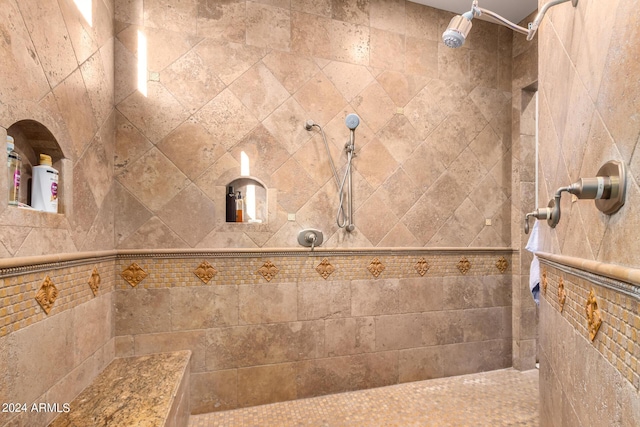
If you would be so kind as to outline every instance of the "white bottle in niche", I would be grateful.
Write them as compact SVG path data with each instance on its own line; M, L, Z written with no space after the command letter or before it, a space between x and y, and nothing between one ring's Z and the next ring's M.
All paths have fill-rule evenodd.
M52 161L50 156L44 154L40 154L40 165L33 167L32 175L32 195L31 200L33 208L42 211L54 213L58 213L58 171L52 168Z

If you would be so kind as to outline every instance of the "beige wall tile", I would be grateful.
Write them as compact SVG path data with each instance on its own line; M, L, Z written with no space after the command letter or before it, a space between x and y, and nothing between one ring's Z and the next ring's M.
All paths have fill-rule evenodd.
M324 354L324 321L319 321L280 323L253 325L211 329L207 330L206 366L208 371L262 365L317 358Z
M330 357L373 352L375 349L376 337L374 317L347 317L338 319L327 319L325 322L325 348L326 356Z
M370 31L368 26L334 20L331 22L330 33L331 59L339 61L348 62L363 65L369 65L370 51Z
M375 320L376 351L395 350L409 348L419 347L424 344L422 340L423 316L420 314L397 314L399 315L377 316Z
M289 94L286 90L263 63L259 62L247 71L230 85L229 88L248 109L261 121L263 120L288 98Z
M148 27L157 28L194 34L196 33L196 25L198 13L198 0L190 0L177 3L167 0L145 0L144 5L144 25Z
M399 352L399 382L406 382L419 381L436 378L443 377L443 371L442 364L445 363L442 359L439 350L434 348L419 348L413 349L403 350Z
M169 289L146 289L141 288L133 290L116 291L115 300L115 327L117 335L127 335L133 333L169 332L171 327L170 293Z
M171 289L171 323L173 331L184 330L204 329L234 325L238 325L238 288L234 286L197 286L195 287L180 287Z
M246 2L241 0L234 0L223 3L213 3L206 1L198 1L197 35L217 39L223 39L236 42L244 42L246 35Z
M51 87L55 87L71 73L78 66L62 13L57 2L53 0L41 1L30 0L18 3L22 15L47 78Z
M327 124L340 110L344 108L346 101L335 87L323 73L318 73L303 86L300 89L294 96L295 98L313 120L321 125Z
M350 297L350 284L346 281L320 281L316 282L302 282L298 283L298 287L297 296L298 300L297 307L297 320L327 319L342 317L349 317L351 308Z
M393 351L314 360L296 363L297 377L297 390L298 398L310 397L359 389L373 388L396 383L398 376L398 357L397 352Z
M249 324L293 321L297 320L297 288L295 283L283 283L279 284L239 285L239 320L240 324Z
M237 370L229 370L225 371L193 373L190 376L191 413L196 414L227 410L237 408L238 404L237 399Z
M174 62L161 73L160 79L163 84L190 113L194 113L224 89L224 84L207 65L203 59L197 54L195 50L191 50L178 60Z
M263 58L263 62L266 66L286 89L292 94L317 73L320 70L313 60L304 56L276 51L274 50Z
M290 12L287 6L287 10L272 6L251 2L246 2L246 43L249 45L257 46L284 51L289 51L291 46L291 25Z
M380 278L376 279L372 278L371 280L353 280L351 283L351 315L354 316L378 315L398 313L398 293L399 284L397 280Z
M332 61L327 66L323 68L323 72L330 80L347 101L350 101L367 87L374 79L374 78L365 66L361 65L350 64L345 62Z
M350 0L344 1L336 0L332 0L332 18L338 20L358 24L367 25L369 24L370 2L369 0L361 1Z
M118 181L147 206L151 209L155 211L159 210L177 194L188 185L188 178L158 150L155 148L149 151L117 176Z
M296 372L294 363L292 363L245 368L238 369L238 407L245 407L282 401L292 400L297 398L296 385Z
M323 58L331 58L332 49L331 44L331 33L332 23L331 19L311 14L291 11L291 51L301 55Z

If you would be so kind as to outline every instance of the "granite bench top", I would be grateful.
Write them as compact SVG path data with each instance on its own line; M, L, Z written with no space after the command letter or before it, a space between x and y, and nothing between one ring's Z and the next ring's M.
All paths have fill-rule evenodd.
M178 389L183 377L187 372L191 355L190 351L173 352L115 359L96 377L94 381L70 403L70 412L61 414L49 426L56 427L75 427L98 426L121 427L164 426Z

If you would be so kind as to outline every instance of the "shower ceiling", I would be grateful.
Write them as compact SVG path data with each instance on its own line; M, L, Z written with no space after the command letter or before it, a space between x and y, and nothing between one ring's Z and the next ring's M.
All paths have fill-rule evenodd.
M515 23L518 23L532 12L537 9L537 0L479 0L479 6L492 11ZM461 14L470 10L472 4L472 0L410 0L410 1L428 6Z

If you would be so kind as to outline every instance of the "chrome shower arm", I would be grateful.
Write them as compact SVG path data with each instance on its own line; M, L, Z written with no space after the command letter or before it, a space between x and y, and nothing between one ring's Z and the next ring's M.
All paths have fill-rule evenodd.
M532 40L535 35L538 28L548 9L556 5L566 2L570 0L553 0L543 5L533 22L529 24L529 28L527 32L527 41ZM576 7L579 0L571 0L573 6Z
M532 40L536 33L536 32L546 13L551 7L568 1L570 0L553 0L543 5L533 22L529 24L529 28L528 29L514 23L494 12L484 8L477 6L477 2L474 1L471 12L472 12L474 16L479 16L483 14L488 16L498 23L503 25L517 32L527 36L527 41ZM578 0L571 0L574 7L577 5Z
M514 23L494 12L487 9L480 7L476 7L478 8L473 8L479 10L483 14L488 16L499 23L515 31L528 36L527 38L529 41L529 30ZM567 0L560 0L563 1L569 1ZM480 14L476 15L480 17Z

